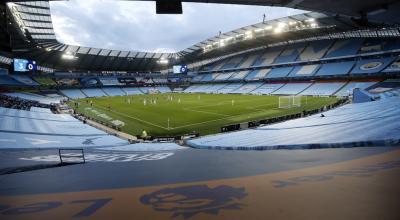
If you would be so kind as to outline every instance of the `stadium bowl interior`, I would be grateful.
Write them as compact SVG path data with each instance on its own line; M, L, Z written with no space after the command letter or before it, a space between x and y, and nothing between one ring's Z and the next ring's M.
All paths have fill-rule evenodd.
M211 37L177 52L166 53L98 48L72 45L58 41L53 26L50 1L18 1L1 1L0 9L0 219L287 219L400 219L400 28L399 23L400 3L391 0L337 1L320 0L286 1L274 0L258 1L192 0L187 2L213 2L208 4L225 4L273 6L301 9L308 12L269 20L243 27ZM182 1L156 1L154 15L182 13ZM74 1L64 3L73 5Z

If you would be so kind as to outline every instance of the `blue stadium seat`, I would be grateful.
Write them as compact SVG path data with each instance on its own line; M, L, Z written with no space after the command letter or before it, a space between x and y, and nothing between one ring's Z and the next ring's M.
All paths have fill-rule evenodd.
M103 88L102 89L106 95L111 96L123 96L127 94L118 87L105 87Z
M223 94L233 93L237 93L236 90L240 88L243 84L244 83L232 83L228 84L221 89L220 89L216 92Z
M278 95L296 95L303 91L311 85L313 83L287 83L279 89L271 93L271 94Z
M5 95L13 97L16 97L27 100L36 101L40 103L46 104L57 103L55 104L60 103L61 100L65 98L61 96L56 94L52 96L44 96L32 93L24 92L13 92L11 93L4 93Z
M279 68L275 68L270 71L266 77L267 78L279 78L288 76L288 75L293 69L293 67L277 67Z
M12 77L12 78L21 83L29 86L37 86L40 84L38 83L28 76L24 75L16 75L14 74L10 76Z
M348 74L354 65L356 63L353 61L346 61L348 62L343 62L333 63L323 64L316 74L316 75L320 76L325 75L323 76L334 75L344 75Z
M306 45L305 43L297 43L299 44L287 45L287 46L285 50L275 59L274 63L278 64L279 63L283 63L292 62L296 60L300 54L304 49Z
M346 147L369 146L374 143L377 146L384 146L391 143L397 143L400 139L400 134L398 131L400 127L400 97L390 97L377 101L355 104L350 104L328 111L324 113L325 117L321 117L317 115L291 120L281 123L261 127L254 129L209 136L187 141L187 144L195 148L214 149L247 150L290 149L324 148L339 147Z
M369 59L358 61L355 66L351 72L351 74L375 74L380 72L387 67L390 63L394 61L394 58L392 57L388 57L390 58L373 59Z
M86 98L87 96L84 94L78 89L64 89L59 91L61 92L61 93L68 97L72 99L82 98Z
M344 82L326 83L323 82L319 83L315 83L299 94L301 95L305 95L322 96L328 96L332 95L341 89L346 83Z
M398 56L391 64L387 66L388 67L384 69L383 72L395 72L400 71L400 59Z
M291 72L290 73L288 77L298 77L309 76L313 76L318 69L319 67L319 65L304 65L302 66L295 66Z
M333 45L328 51L325 56L325 58L340 57L342 56L355 55L357 54L363 42L363 39L350 39L348 40L340 40L336 41Z
M247 83L243 85L235 91L235 93L242 94L248 94L260 87L263 83L261 82L254 82L250 83Z
M258 70L253 70L249 72L247 76L244 78L249 81L253 80L257 80L265 78L267 74L272 70L270 69L256 69Z
M143 93L139 88L135 87L126 87L121 89L128 95L136 95L143 94Z
M261 66L268 65L274 63L275 60L277 56L281 53L284 48L284 46L280 46L276 47L268 48L266 52L263 53L256 59L255 60L251 66Z
M316 41L309 44L306 48L299 56L297 60L300 61L317 60L321 58L322 58L333 42L334 41L328 40L319 40L321 41Z
M23 85L23 84L10 77L7 75L0 75L0 85L15 86L19 86Z
M81 89L82 92L88 97L98 97L107 96L101 89L97 88L88 88L84 89Z
M214 81L225 81L227 80L232 76L233 72L223 72L225 73L221 73L215 77Z
M251 72L246 70L244 71L233 72L230 78L228 79L229 81L242 80Z
M230 59L220 68L221 70L226 69L230 69L235 68L241 64L244 58L243 56L236 56Z
M270 94L279 89L286 84L280 83L265 83L256 89L252 91L251 90L251 94L261 94L266 95Z
M371 81L373 82L362 82L352 81L354 82L350 82L347 84L341 89L337 92L336 91L335 96L349 96L353 94L353 89L358 88L362 90L366 89L371 86L377 83L378 82Z

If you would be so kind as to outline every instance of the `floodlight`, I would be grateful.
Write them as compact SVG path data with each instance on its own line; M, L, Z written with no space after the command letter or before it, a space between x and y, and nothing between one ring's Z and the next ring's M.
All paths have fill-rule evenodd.
M272 26L268 25L270 26L267 26L263 29L267 30L271 30L272 28Z
M305 20L307 22L315 22L315 19L314 18L310 18Z
M282 32L282 28L278 28L280 27L274 29L274 33L281 33Z
M157 62L160 64L168 64L169 62L167 59L163 58L159 59Z
M78 58L74 56L74 54L68 51L66 52L62 55L62 59L69 60L77 59Z
M245 39L251 39L252 37L252 32L250 31L246 31L245 34Z

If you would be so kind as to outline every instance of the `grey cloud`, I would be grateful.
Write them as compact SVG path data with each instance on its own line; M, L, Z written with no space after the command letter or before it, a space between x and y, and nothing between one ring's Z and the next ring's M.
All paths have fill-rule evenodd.
M122 50L155 51L164 48L175 51L179 51L208 38L217 35L219 31L226 32L238 28L256 23L261 22L263 14L267 14L268 19L286 16L302 12L294 9L253 6L219 5L213 4L184 3L184 15L156 15L154 3L150 2L121 2L89 0L82 1L72 0L68 2L51 2L51 9L55 31L60 41L67 43L83 46Z

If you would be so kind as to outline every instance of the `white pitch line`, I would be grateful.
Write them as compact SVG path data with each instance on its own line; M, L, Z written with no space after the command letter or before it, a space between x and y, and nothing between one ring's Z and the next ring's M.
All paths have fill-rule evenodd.
M194 123L185 125L172 128L169 128L173 130L174 129L187 127L195 125L206 124L212 122L223 120L236 117L243 116L251 114L258 112L267 111L272 110L270 109L257 109L253 107L249 107L248 109L254 109L259 111L257 111L245 114L234 115L218 119L215 119L202 122ZM259 105L255 107L261 106L275 105L277 104L267 104L265 105ZM220 105L224 102L222 102L216 105L206 105L209 106L215 106ZM253 102L253 100L249 101L240 102L242 103L240 104L248 102ZM205 107L207 106L203 106L201 107ZM225 102L229 103L228 101ZM198 106L197 108L199 108Z
M232 118L241 116L250 115L248 114L238 114L240 115L235 115L231 116L218 119L215 119L202 122L194 123L185 125L172 128L171 127L172 131L174 129L186 127L194 125L205 124L212 122L223 120L230 118ZM249 113L252 114L258 112L265 111L267 111L263 109L263 110L253 112Z
M137 118L129 115L112 110L110 110L110 111L123 116L128 117L141 122L151 125L156 127L161 128L165 130L171 130L167 128L153 123ZM103 109L109 111L106 108L98 105L95 105Z
M183 108L183 110L191 111L196 112L210 114L222 116L232 116L230 115L223 114L210 112L205 111L195 110L187 108Z

